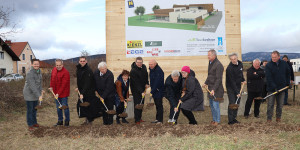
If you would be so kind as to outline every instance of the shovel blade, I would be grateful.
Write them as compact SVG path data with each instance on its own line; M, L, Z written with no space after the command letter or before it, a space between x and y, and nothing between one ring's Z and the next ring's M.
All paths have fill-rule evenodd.
M238 109L239 105L240 104L230 104L229 107L229 109L235 109L233 110Z
M112 115L116 114L116 111L114 110L110 110L106 111L108 113L106 114L111 114Z
M144 105L145 104L138 104L134 107L137 109L141 109L139 110L143 109Z
M58 108L63 110L68 108L68 106L64 105L63 105Z
M88 102L85 102L78 104L83 107L87 107L91 104Z
M35 109L39 110L37 109L42 109L42 106L41 105L37 105L35 108Z
M215 101L224 101L224 98L216 98Z
M119 117L124 118L128 117L128 114L125 112L122 113L118 115Z
M261 100L265 99L261 97L258 97L254 98L254 100Z

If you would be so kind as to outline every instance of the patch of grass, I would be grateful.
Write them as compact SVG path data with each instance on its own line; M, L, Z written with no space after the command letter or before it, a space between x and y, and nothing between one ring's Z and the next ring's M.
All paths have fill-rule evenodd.
M166 28L175 29L188 30L192 30L197 31L197 25L193 24L185 24L167 23L150 22L146 22L149 20L154 19L154 16L150 15L143 15L140 20L140 16L128 17L128 26L138 26L151 27Z

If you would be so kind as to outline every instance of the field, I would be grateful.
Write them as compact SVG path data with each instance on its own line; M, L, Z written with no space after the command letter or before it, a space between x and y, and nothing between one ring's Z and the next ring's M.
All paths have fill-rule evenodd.
M56 109L55 111L54 101L49 92L47 92L43 105L43 109L38 111L38 121L41 127L30 133L26 124L26 109L24 101L20 98L18 100L18 109L13 109L5 107L0 107L4 112L9 110L8 114L0 116L0 137L1 141L0 145L0 149L92 149L290 149L300 149L300 91L298 88L296 95L296 102L292 101L291 95L289 101L293 106L284 106L283 111L282 122L278 124L274 122L270 124L266 124L266 102L261 105L261 118L255 118L252 116L246 120L243 116L238 116L238 120L242 123L231 126L227 124L227 116L221 116L221 125L215 127L209 125L211 118L211 113L208 106L204 112L194 112L199 125L187 125L187 119L180 113L178 125L172 125L165 123L161 125L155 125L150 123L155 118L155 106L144 108L143 119L146 121L139 126L135 125L133 120L129 119L130 124L106 126L102 125L102 118L97 118L91 126L83 126L79 125L85 120L77 118L76 107L77 95L72 90L69 99L71 118L70 127L53 127L57 120ZM168 120L169 106L167 100L164 100L164 121ZM5 88L18 85L18 90L22 88L24 82L10 84L6 84ZM75 79L71 82L72 86L71 89L75 89ZM16 98L11 99L13 102ZM4 103L0 103L3 106Z
M149 15L143 15L140 20L140 16L128 17L128 26L138 26L151 27L166 28L177 29L188 30L192 30L197 31L197 25L193 24L185 24L167 23L150 22L146 22L149 20L153 18L153 16Z

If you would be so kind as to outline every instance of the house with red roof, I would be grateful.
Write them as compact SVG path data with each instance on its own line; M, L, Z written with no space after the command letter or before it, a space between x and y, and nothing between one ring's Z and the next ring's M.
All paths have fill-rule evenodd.
M14 73L14 64L18 61L20 61L19 57L15 54L7 44L0 38L0 77L6 74Z
M11 40L6 40L5 43L12 49L15 54L19 57L20 61L15 61L14 64L14 71L15 73L24 74L24 75L30 70L31 64L31 60L36 58L28 42L11 42Z

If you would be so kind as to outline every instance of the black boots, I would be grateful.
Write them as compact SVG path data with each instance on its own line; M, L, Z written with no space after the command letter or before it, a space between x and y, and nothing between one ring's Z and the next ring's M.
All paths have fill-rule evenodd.
M65 126L69 126L69 121L65 121L64 127Z
M124 118L122 118L122 123L130 123Z
M116 118L116 122L117 124L121 124L120 119L121 118L117 116ZM124 118L122 118L122 123L130 123Z
M58 126L63 125L63 121L59 121L53 126Z

